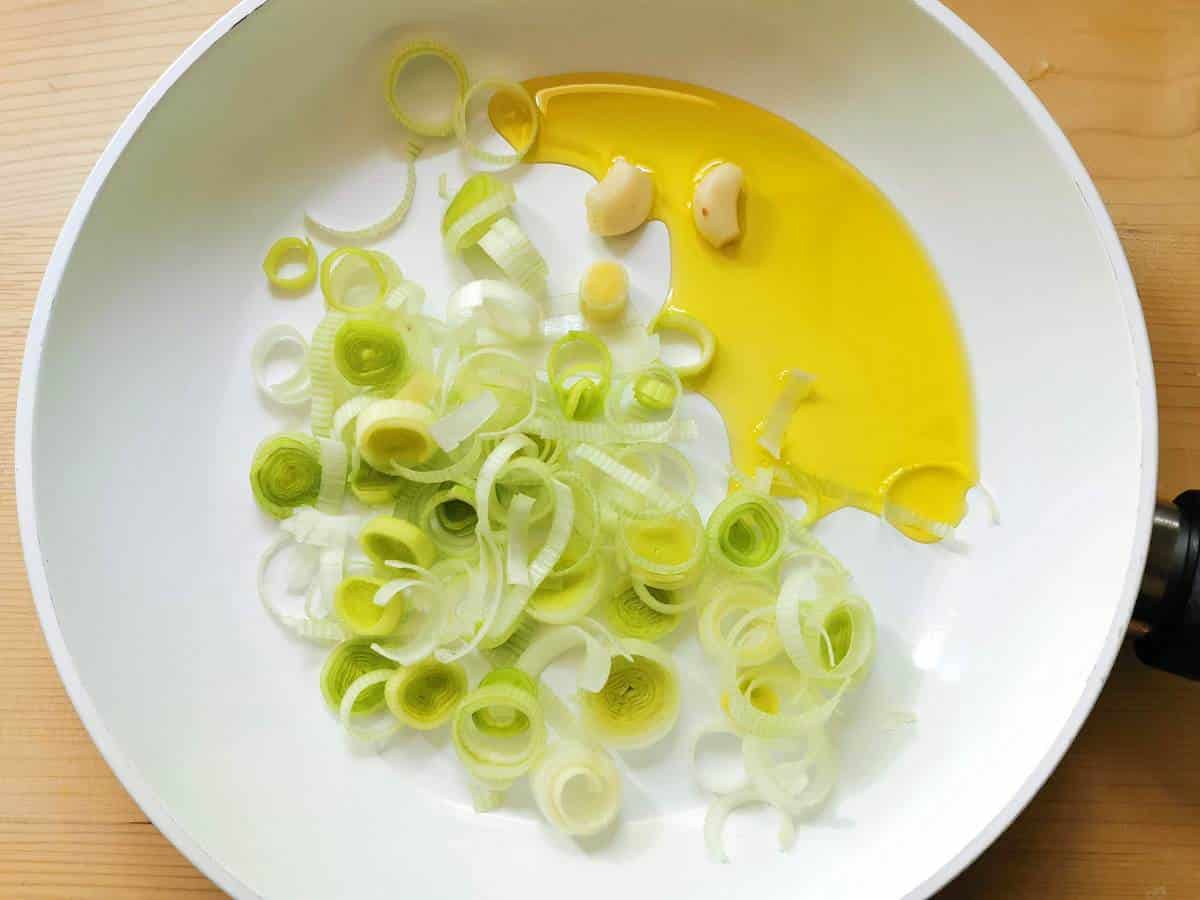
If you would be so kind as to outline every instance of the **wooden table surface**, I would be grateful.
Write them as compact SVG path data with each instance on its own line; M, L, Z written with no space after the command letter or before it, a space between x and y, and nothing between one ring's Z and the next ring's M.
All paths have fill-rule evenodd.
M1070 137L1100 187L1131 260L1148 320L1159 389L1162 494L1200 485L1200 0L956 0L950 4L987 38L1031 84ZM135 101L181 50L228 8L231 0L0 0L0 438L0 448L13 447L13 413L26 327L46 261L72 201L100 151ZM949 897L1200 898L1200 686L1146 670L1126 650L1077 742L1046 787L1007 833L945 893ZM0 898L221 896L150 824L101 759L66 697L41 636L23 569L15 519L11 449L3 450L0 462Z

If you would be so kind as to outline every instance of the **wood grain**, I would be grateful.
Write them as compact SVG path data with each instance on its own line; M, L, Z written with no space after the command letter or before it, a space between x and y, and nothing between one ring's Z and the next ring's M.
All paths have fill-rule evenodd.
M1121 232L1139 284L1155 354L1161 413L1161 490L1165 494L1200 484L1200 0L956 0L951 4L1025 76L1062 125L1093 174ZM43 269L70 204L106 141L140 95L190 41L227 9L229 0L0 0L0 349L0 446L13 447L13 415L24 335ZM1099 703L1062 766L1014 826L947 891L946 897L1192 898L1200 895L1200 687L1147 670L1123 653ZM47 652L30 600L16 534L11 455L0 455L0 898L131 898L221 894L151 826L104 764L70 706Z

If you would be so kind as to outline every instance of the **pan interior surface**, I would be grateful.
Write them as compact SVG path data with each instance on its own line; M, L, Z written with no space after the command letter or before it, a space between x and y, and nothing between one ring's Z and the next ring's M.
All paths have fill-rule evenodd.
M1015 92L947 23L919 6L887 0L728 4L697 2L562 4L548 0L379 3L272 0L246 17L189 66L145 118L95 192L73 245L60 245L46 277L58 284L27 359L18 458L27 553L50 642L96 739L143 804L174 839L211 860L210 872L235 893L273 897L557 897L602 898L631 890L694 897L898 897L937 886L1021 807L1063 752L1106 673L1140 573L1154 472L1154 408L1143 325L1124 262L1083 172ZM261 436L301 423L266 408L252 389L248 354L260 330L281 320L310 331L322 313L316 292L293 302L272 297L259 268L266 246L283 234L299 234L310 203L338 204L350 220L403 184L395 163L405 138L388 116L382 89L389 53L411 36L437 37L463 53L474 75L519 79L570 71L616 71L679 79L736 95L796 123L851 162L891 200L924 245L953 303L974 386L979 470L1001 513L995 527L972 494L962 555L908 541L859 510L840 510L817 533L852 570L880 619L880 649L870 681L836 725L844 763L834 800L801 828L795 850L778 853L770 814L736 814L726 834L732 865L708 864L701 835L704 805L683 764L688 729L705 718L707 697L696 696L673 740L632 763L624 823L609 842L579 844L545 828L527 798L498 813L477 816L445 739L417 736L378 756L351 753L318 694L322 650L288 640L265 615L254 593L256 558L271 536L246 489L246 466ZM520 176L524 226L551 262L595 255L577 203L591 177L547 164ZM455 281L438 242L437 176L460 163L452 150L421 159L421 187L408 223L379 243L433 297L446 297ZM630 266L660 298L669 278L667 234L657 227L627 249Z

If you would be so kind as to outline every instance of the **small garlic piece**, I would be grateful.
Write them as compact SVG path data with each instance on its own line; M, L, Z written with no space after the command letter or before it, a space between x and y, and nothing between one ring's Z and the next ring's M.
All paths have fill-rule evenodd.
M708 171L695 187L692 208L696 228L705 239L715 247L722 247L740 237L741 231L738 219L738 203L744 181L743 171L736 164L725 162Z
M609 260L595 262L589 266L581 280L579 294L581 313L591 322L597 324L611 323L622 317L628 303L628 277L626 269L621 263Z
M618 159L612 165L602 180L587 192L585 200L589 229L600 236L616 236L632 231L644 223L649 216L654 198L654 181L649 173L632 165L624 160Z

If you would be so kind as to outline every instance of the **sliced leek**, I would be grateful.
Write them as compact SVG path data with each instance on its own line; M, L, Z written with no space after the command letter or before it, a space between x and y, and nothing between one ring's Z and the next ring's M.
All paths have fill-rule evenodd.
M356 427L356 443L358 451L366 462L377 470L390 474L407 474L406 468L425 464L433 458L438 449L430 430L434 422L433 412L427 406L402 400L391 399L374 401L358 415Z
M328 307L332 310L348 314L358 314L381 308L388 292L388 277L377 256L370 252L352 247L344 247L332 251L320 265L320 286Z
M758 444L777 460L781 458L783 442L787 430L801 402L810 395L815 379L807 373L797 370L790 370L782 375L783 386L779 396L773 404L767 416L759 426L757 440Z
M250 481L254 497L263 511L276 518L286 518L298 507L315 505L320 495L322 482L321 451L317 440L302 434L279 434L262 442L256 450L250 469Z
M315 282L317 275L317 255L312 241L293 237L284 237L275 242L269 249L262 264L263 271L272 286L282 291L295 292L306 290ZM304 270L293 276L284 276L280 274L284 265L298 257L303 260Z
M397 121L416 134L428 137L445 137L450 135L454 129L456 111L467 91L470 82L463 62L455 53L437 43L426 41L419 41L404 47L393 60L388 73L386 88L386 99ZM397 92L397 83L410 63L423 56L441 60L448 67L455 81L455 104L443 117L428 119L407 109Z
M467 179L448 205L443 217L441 229L446 248L453 253L459 253L476 244L491 227L517 200L511 185L491 174L481 173Z
M478 241L478 246L512 282L522 289L536 296L544 293L548 269L546 262L520 226L512 218L502 217L495 221Z
M468 155L474 159L499 168L509 168L522 160L536 141L539 122L539 112L529 92L519 83L493 79L485 79L473 84L461 98L455 113L454 128L459 144ZM530 123L525 130L524 140L509 153L496 153L484 149L470 136L470 104L477 94L491 91L491 97L501 96L521 109ZM505 122L511 125L515 117L511 105L505 112Z
M609 675L603 687L597 692L583 692L579 693L580 713L585 730L607 746L622 749L637 749L655 744L672 731L678 718L680 706L680 694L676 666L670 655L653 643L629 639L622 643L633 658L613 657Z
M320 675L320 684L322 692L331 709L337 711L348 688L363 675L379 670L392 671L396 664L372 650L370 638L352 638L341 643L332 649L326 659ZM353 705L352 712L357 715L366 715L381 709L385 703L383 682L379 683L360 693Z
M413 665L397 669L388 679L385 690L386 704L396 718L405 724L418 730L431 730L447 722L469 689L466 670L457 663L442 663L435 660L426 660Z
M768 496L754 491L740 491L732 494L719 504L710 516L707 525L709 547L712 557L739 574L752 577L765 574L778 564L786 548L788 536L788 527L785 513L778 503Z
M376 240L400 224L406 217L410 209L415 195L416 179L415 161L423 148L417 141L409 141L406 149L405 160L406 179L404 189L398 202L387 214L378 220L356 228L341 228L330 225L317 219L312 213L305 212L305 223L314 230L338 242L362 242ZM312 272L315 276L315 258ZM313 283L310 277L308 284Z
M611 758L603 751L572 740L553 744L541 758L532 774L531 781L534 797L539 809L550 824L564 833L580 837L598 834L610 826L619 812L621 803L621 783L619 774Z
M408 355L406 346L400 334L390 326L381 322L364 319L349 319L341 326L335 336L334 349L334 360L339 372L348 383L361 387L381 388L399 382L404 373Z
M460 761L475 778L486 783L509 783L530 770L545 747L546 728L535 682L518 669L493 670L459 705L452 721L451 739Z
M335 336L346 319L342 313L330 312L323 319L314 332L308 358L310 381L312 429L314 434L321 437L331 436L339 386L342 382L333 360Z
M252 350L252 370L255 382L260 391L271 400L286 406L297 406L308 402L311 396L311 377L308 367L309 345L301 333L292 326L280 324L267 328L256 341ZM270 358L280 349L290 347L299 348L301 357L298 367L291 375L281 380L272 382L267 380L267 369Z
M716 337L703 322L691 315L672 308L664 308L647 327L650 334L657 334L665 331L681 333L695 341L699 349L699 357L694 361L673 366L681 378L688 379L697 378L705 373L711 366L715 357L717 346Z
M404 611L403 597L398 594L382 608L374 602L377 594L386 583L386 579L377 576L362 574L352 574L344 579L337 587L334 602L334 608L338 616L355 635L374 638L385 637L392 633L399 623Z
M647 605L633 585L629 583L627 587L610 595L605 608L607 620L615 632L620 636L647 641L656 641L671 633L679 626L680 616L663 613Z
M547 377L558 399L560 409L568 420L586 420L594 418L602 411L610 386L612 370L612 356L604 342L591 333L574 331L557 340L550 351L546 365Z
M365 524L359 536L360 543L365 554L378 566L383 567L392 562L416 566L425 569L432 565L436 555L436 551L431 540L420 528L408 521L391 516L379 516Z

